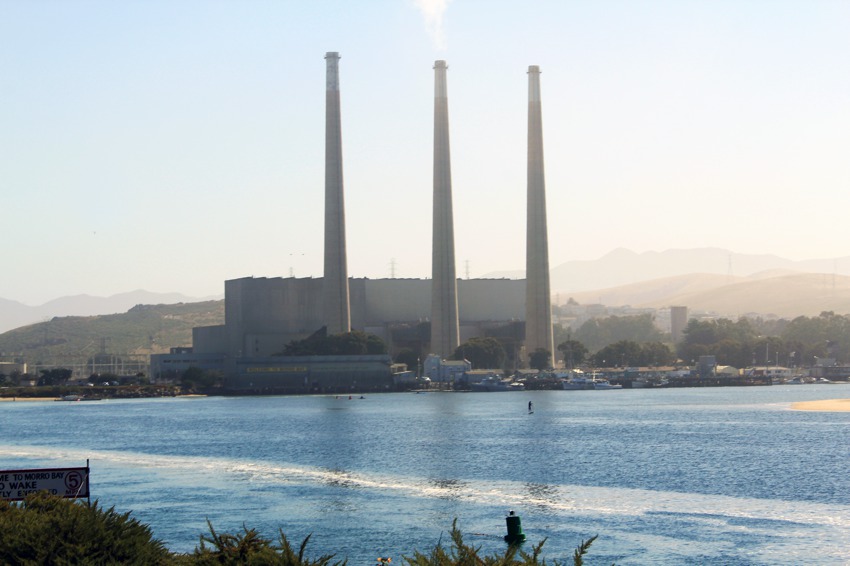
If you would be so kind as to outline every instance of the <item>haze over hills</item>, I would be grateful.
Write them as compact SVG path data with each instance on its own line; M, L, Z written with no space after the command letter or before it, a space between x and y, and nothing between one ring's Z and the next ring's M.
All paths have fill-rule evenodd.
M729 276L731 282L736 277L748 277L758 273L777 271L850 275L850 257L795 261L768 254L741 254L718 248L682 249L672 249L660 252L653 251L638 253L620 247L596 260L577 260L564 263L550 269L550 284L553 294L563 294L622 286L639 282L695 273ZM521 270L490 272L482 277L523 278L525 272Z
M568 295L581 304L596 303L612 306L625 306L659 308L674 305L687 306L691 312L709 312L732 319L748 314L773 315L782 318L793 318L797 316L815 316L824 311L833 311L839 314L850 313L850 277L842 275L807 273L788 273L767 272L752 275L746 278L730 278L714 274L692 274L659 279L605 289L573 293Z
M582 303L600 303L608 305L656 306L685 305L694 310L714 311L729 316L752 312L782 316L815 315L824 310L850 313L850 291L844 291L850 271L850 257L817 260L795 261L772 255L740 254L717 248L673 249L661 252L636 253L625 249L617 249L596 260L566 262L551 269L551 287L555 301L564 304L570 296ZM27 306L15 301L0 299L0 332L58 317L104 315L124 312L136 305L191 303L220 299L221 297L192 297L177 293L155 293L139 290L106 297L82 295L59 298L39 306ZM483 277L523 278L523 271L490 272Z
M731 318L752 313L790 318L801 315L814 316L827 309L840 314L850 313L850 276L815 274L787 274L773 272L735 278L730 282L726 276L713 274L693 274L665 278L606 289L575 293L569 295L583 304L600 302L609 306L664 307L672 305L687 305L691 312L707 311ZM28 359L48 363L52 360L74 360L81 364L98 352L105 340L109 352L123 358L166 352L170 347L191 345L193 327L220 324L224 322L224 300L167 305L136 305L125 313L84 317L66 316L0 333L0 352L22 354Z

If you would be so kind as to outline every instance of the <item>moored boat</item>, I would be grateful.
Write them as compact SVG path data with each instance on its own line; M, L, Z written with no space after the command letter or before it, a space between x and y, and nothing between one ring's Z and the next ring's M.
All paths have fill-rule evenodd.
M83 397L82 395L73 394L69 394L63 396L55 400L58 401L73 402L80 401L84 398Z
M575 376L561 382L563 390L586 390L593 389L593 380L580 376Z
M501 380L495 377L488 377L479 382L470 384L472 391L481 392L517 391L522 391L526 387L521 383L513 382L509 380Z

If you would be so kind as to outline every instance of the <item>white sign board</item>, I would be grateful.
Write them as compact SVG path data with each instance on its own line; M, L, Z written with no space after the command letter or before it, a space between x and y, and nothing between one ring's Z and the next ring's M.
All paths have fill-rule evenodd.
M66 498L89 498L89 467L78 468L25 469L21 470L0 470L0 499L15 501L24 499L28 494L40 491L46 491L51 494Z

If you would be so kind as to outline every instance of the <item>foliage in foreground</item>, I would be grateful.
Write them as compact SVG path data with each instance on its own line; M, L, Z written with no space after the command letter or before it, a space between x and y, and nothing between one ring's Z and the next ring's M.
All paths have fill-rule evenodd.
M207 566L219 565L296 566L344 566L346 562L332 561L335 555L323 555L316 559L310 559L305 556L305 551L310 535L305 538L296 553L281 529L279 533L279 546L275 547L269 539L262 538L255 529L248 529L243 526L243 532L237 535L217 533L211 523L207 521L211 536L202 536L199 546L192 556L175 557L175 564ZM213 546L206 546L208 542Z
M532 548L530 554L525 552L517 545L509 545L503 554L495 554L483 557L479 553L481 547L470 546L464 543L462 533L457 527L457 518L452 524L450 549L446 550L439 542L427 555L416 551L412 557L403 557L404 563L408 566L546 566L546 561L539 558L546 538ZM597 536L594 536L577 547L573 556L573 566L582 566L584 556ZM552 561L552 566L563 566L563 562Z
M306 557L306 548L311 537L307 535L296 551L281 530L276 544L258 534L256 530L245 527L237 534L218 533L208 520L209 535L201 536L199 545L192 554L171 554L160 541L153 538L149 527L130 517L130 513L119 514L113 508L103 509L96 502L91 505L64 499L41 492L29 495L23 502L0 501L0 564L14 564L23 566L89 564L109 564L199 566L223 565L228 566L346 566L347 560L337 561L332 553L313 558ZM427 554L417 551L410 557L405 556L400 560L407 566L547 566L547 561L539 559L545 539L525 552L518 546L508 546L502 554L480 555L480 548L466 544L455 520L450 533L451 543L447 549L440 542ZM573 557L573 566L583 566L583 559L596 536L576 547ZM550 566L565 566L557 561L553 561Z
M0 563L21 565L106 564L127 564L150 565L169 564L171 555L162 543L154 539L149 527L130 517L128 513L120 514L112 508L104 509L95 502L91 505L76 503L40 492L29 496L21 503L0 501Z

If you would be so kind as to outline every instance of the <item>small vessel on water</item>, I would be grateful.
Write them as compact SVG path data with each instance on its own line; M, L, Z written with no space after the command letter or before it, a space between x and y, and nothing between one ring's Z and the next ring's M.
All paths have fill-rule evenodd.
M580 376L574 376L561 382L563 390L586 390L593 389L593 380Z
M93 401L101 401L103 397L88 397L83 395L75 394L68 394L56 399L56 401L65 402Z
M593 389L596 390L622 389L622 385L618 384L611 384L608 380L604 379L594 379L593 382Z
M502 380L496 377L487 377L479 382L470 384L471 390L478 392L518 391L523 391L525 388L524 384L510 381L511 380Z
M590 376L586 376L578 372L574 372L571 378L560 381L562 390L598 390L621 389L622 385L611 384L607 379L601 377L597 374L590 374Z

